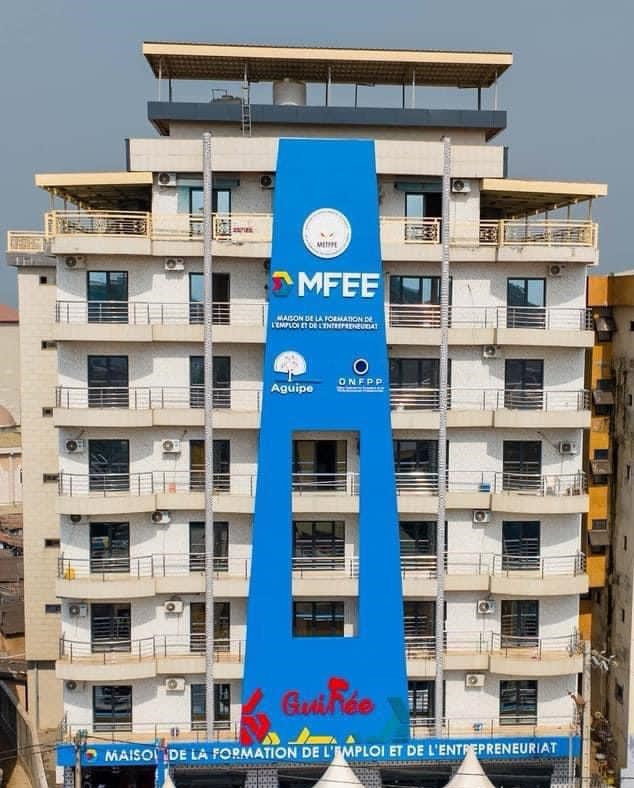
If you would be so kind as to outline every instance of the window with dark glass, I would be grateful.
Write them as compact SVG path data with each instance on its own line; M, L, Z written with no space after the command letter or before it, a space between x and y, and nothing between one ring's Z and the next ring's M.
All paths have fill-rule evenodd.
M500 724L512 725L537 724L537 699L538 683L534 680L500 680L499 707Z
M513 599L515 600L503 600L501 604L501 642L503 648L516 648L533 647L538 645L539 627L539 604L538 600Z
M93 653L117 651L122 652L129 652L131 648L131 607L129 603L92 603L90 607L91 619L91 645Z
M229 356L213 356L213 408L231 408L231 360ZM190 356L190 408L204 408L204 356Z
M545 306L546 280L541 278L508 278L507 283L507 328L531 328L542 329L546 327L546 311Z
M405 636L409 644L423 648L432 648L435 631L435 602L431 600L405 600L403 604L404 620L404 630Z
M230 650L230 601L214 601L213 611L214 615L214 651L222 651L226 652ZM205 602L191 602L190 607L190 650L197 653L205 650Z
M128 273L124 271L88 271L87 276L87 317L89 323L128 323Z
M436 552L436 521L399 521L401 567L405 570L410 570L426 568L425 558L435 558Z
M542 450L541 441L503 441L503 489L509 491L540 491L542 483L541 475L542 459Z
M502 539L503 545L502 567L504 571L540 569L540 521L504 521L502 527Z
M393 326L435 328L440 328L440 276L391 275L390 280L390 321ZM452 286L452 279L449 283L449 301L451 304Z
M189 523L189 565L190 571L205 571L205 521L195 521ZM228 572L228 521L214 521L213 526L214 538L213 563L215 572Z
M93 685L93 726L95 731L116 730L132 730L132 686Z
M343 568L344 562L345 538L345 525L343 521L293 521L293 569L297 571L314 571Z
M129 383L128 356L110 356L88 355L87 360L88 406L97 408L118 407L129 408Z
M91 522L89 527L90 551L90 573L130 573L130 545L129 524L116 522Z
M218 439L213 441L213 487L215 492L228 492L230 488L230 442L226 439ZM190 450L190 491L204 491L205 473L205 449L204 440L189 440Z
M418 409L437 409L439 405L439 358L389 358L390 367L391 407L398 410ZM451 386L451 364L449 361L448 370L448 385Z
M113 491L125 491L129 489L130 478L129 471L129 441L117 439L92 440L88 440L89 453L89 490L106 492Z
M294 601L293 606L293 637L320 637L331 636L344 637L344 601Z
M320 490L345 491L347 483L347 444L345 440L306 440L298 439L293 441L293 488L298 491Z
M542 409L544 404L543 381L543 372L544 362L540 359L506 359L505 364L505 378L504 407L511 409Z
M212 324L230 324L230 275L226 273L212 273L212 280L213 299L212 316ZM202 273L189 273L189 324L202 324L204 320L204 279Z
M410 680L408 683L408 701L410 720L415 725L430 723L434 716L435 690L435 682L432 680Z
M202 729L206 727L206 684L195 684L191 686L191 721L193 730ZM231 693L231 687L229 683L214 683L214 719L215 723L229 723L230 719Z
M396 439L394 443L394 454L397 485L402 490L434 491L437 487L437 476L438 466L437 462L438 450L437 440Z

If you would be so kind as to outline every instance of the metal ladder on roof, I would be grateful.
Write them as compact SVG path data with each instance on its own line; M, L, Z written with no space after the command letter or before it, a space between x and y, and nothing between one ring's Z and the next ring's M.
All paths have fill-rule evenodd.
M241 118L242 132L243 136L251 136L251 126L252 128L251 117L250 92L248 83L243 85L242 89L241 108Z

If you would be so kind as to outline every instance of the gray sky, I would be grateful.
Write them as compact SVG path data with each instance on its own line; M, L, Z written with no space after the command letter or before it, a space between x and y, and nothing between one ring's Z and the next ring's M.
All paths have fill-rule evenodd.
M600 221L601 271L616 271L634 267L626 232L634 185L632 146L634 123L632 92L631 32L634 27L634 4L629 0L420 0L114 0L3 0L0 21L0 85L3 183L0 192L0 243L5 244L6 229L40 229L49 198L33 186L33 172L124 169L124 137L156 136L146 119L146 100L156 98L156 84L139 50L142 40L155 40L447 49L508 49L514 53L515 63L500 81L499 108L507 110L509 129L494 142L510 146L509 176L608 182L609 198L597 202L593 215ZM16 303L15 272L0 261L0 301ZM472 107L472 91L459 104ZM176 98L186 96L177 85Z

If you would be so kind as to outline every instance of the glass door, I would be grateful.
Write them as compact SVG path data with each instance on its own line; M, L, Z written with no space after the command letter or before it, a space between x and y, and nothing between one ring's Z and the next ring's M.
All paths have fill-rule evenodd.
M87 276L87 315L89 323L128 323L128 273L124 271L88 271Z

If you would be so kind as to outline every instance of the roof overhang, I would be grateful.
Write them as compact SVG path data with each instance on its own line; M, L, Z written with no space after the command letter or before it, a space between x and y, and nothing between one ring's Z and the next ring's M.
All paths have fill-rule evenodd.
M513 63L512 53L505 52L361 49L161 42L144 42L142 50L155 76L173 79L242 81L246 75L249 82L268 82L288 78L308 82L326 83L402 85L414 82L418 85L468 88L489 87Z
M607 185L599 183L548 181L526 180L500 178L484 178L481 187L481 207L497 212L503 218L511 218L546 212L607 195Z
M121 210L132 209L143 210L143 205L149 206L151 199L151 191L153 176L151 172L124 172L50 173L35 175L35 184L60 198L91 209L111 210Z

